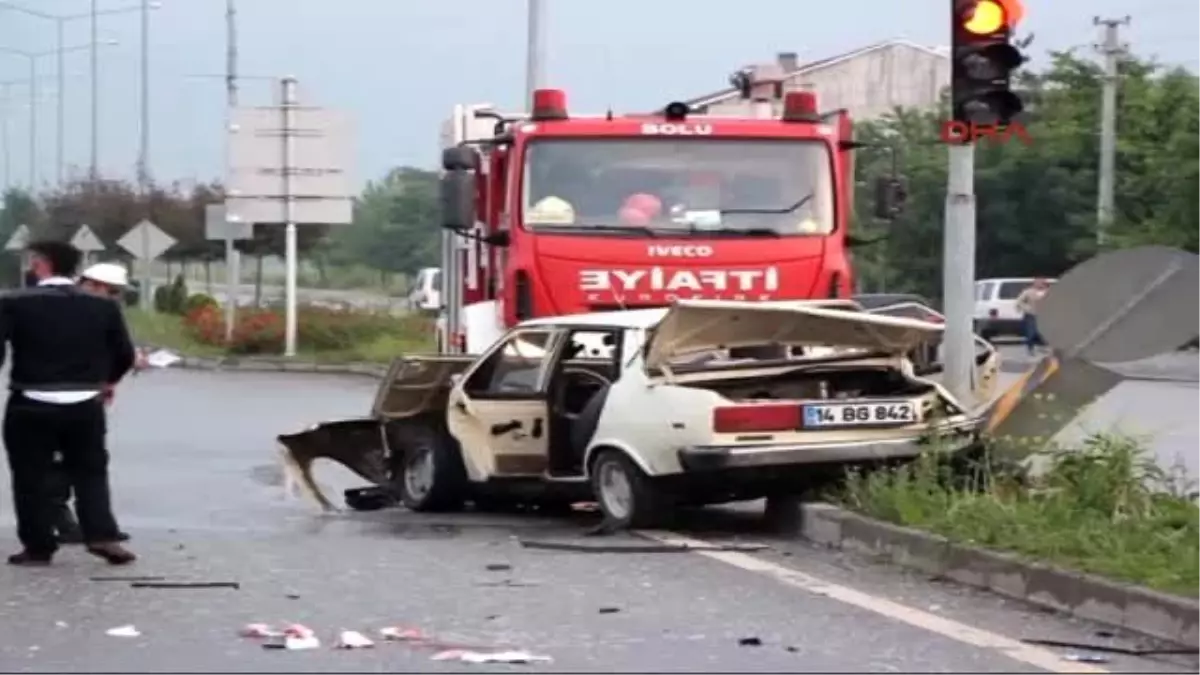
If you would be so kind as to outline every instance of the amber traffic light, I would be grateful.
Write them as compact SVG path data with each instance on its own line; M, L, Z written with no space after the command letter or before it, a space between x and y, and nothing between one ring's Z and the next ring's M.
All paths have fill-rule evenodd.
M1026 59L1012 43L1012 31L1024 12L1019 0L952 0L952 48L951 59L952 81L952 120L965 123L1006 124L1023 110L1021 99L1011 90L1011 75Z

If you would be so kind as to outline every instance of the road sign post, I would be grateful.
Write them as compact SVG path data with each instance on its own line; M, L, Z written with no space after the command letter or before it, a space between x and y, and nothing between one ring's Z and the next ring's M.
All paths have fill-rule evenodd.
M240 284L240 254L234 247L234 241L249 239L253 237L253 224L244 222L235 214L230 214L224 204L214 204L206 206L206 239L225 241L226 278L225 337L227 343L231 340L236 318L238 291Z
M103 251L107 248L104 244L91 229L88 225L84 224L77 231L71 240L71 244L82 253L82 267L89 265L93 254L97 252Z
M173 237L164 232L149 220L143 219L116 242L120 247L130 253L138 260L141 274L141 287L139 291L139 298L142 309L149 311L153 309L151 263L173 246L176 242Z
M14 231L5 245L5 250L15 252L19 255L20 263L20 278L18 282L19 287L25 286L25 280L28 264L27 256L25 250L30 242L30 232L27 225L21 224Z
M352 220L353 193L348 170L351 165L351 133L348 118L339 112L298 104L295 78L282 79L279 104L272 107L238 108L233 111L230 133L226 207L244 222L260 225L283 225L285 229L286 298L285 337L285 356L294 356L296 349L296 327L297 226L304 224L349 224Z

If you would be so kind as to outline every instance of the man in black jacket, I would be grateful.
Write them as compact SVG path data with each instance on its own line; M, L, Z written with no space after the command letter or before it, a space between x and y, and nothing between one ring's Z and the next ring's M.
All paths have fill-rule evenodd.
M129 564L137 557L118 542L119 529L113 514L109 492L105 405L117 384L134 365L135 353L122 313L114 301L78 290L73 279L81 255L70 243L40 242L29 245L32 269L39 285L0 297L0 363L6 346L11 346L10 393L3 422L3 436L12 477L18 536L25 550L9 557L8 562L15 565L48 565L59 545L55 535L56 500L51 477L55 455L60 455L74 491L78 516L87 550L113 564Z

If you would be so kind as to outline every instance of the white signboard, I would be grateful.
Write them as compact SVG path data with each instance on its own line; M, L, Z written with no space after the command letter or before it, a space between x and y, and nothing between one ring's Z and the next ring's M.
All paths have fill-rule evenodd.
M107 248L103 243L85 223L80 228L73 237L70 243L78 250L85 253L103 251Z
M5 250L10 251L22 251L28 246L30 238L30 233L29 229L26 225L22 224L15 230L5 245Z
M354 191L349 171L353 157L352 127L348 116L340 111L295 105L287 116L283 107L240 108L233 111L230 128L229 165L226 183L226 207L248 223L287 223L286 195L291 194L292 222L300 224L347 224L351 222ZM289 129L285 135L285 121Z
M143 219L121 238L117 244L140 260L145 261L154 260L171 248L177 242L171 236L164 232L149 220Z
M229 217L225 204L210 204L205 207L205 224L206 240L222 241L227 239L242 240L253 238L253 223L245 221L236 215Z

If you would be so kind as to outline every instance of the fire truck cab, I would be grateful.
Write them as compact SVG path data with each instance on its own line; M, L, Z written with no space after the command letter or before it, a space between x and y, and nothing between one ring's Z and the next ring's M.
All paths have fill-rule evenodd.
M439 349L451 353L480 353L513 324L537 317L668 305L677 299L781 300L849 297L854 290L846 237L853 200L853 129L846 111L820 114L813 92L784 90L782 74L760 71L737 72L732 80L746 104L744 116L698 115L682 102L672 103L656 114L582 117L571 114L563 90L536 90L528 115L504 115L485 105L457 106L444 134L441 197L444 238ZM893 177L877 195L876 211L895 211L903 197L901 183Z

